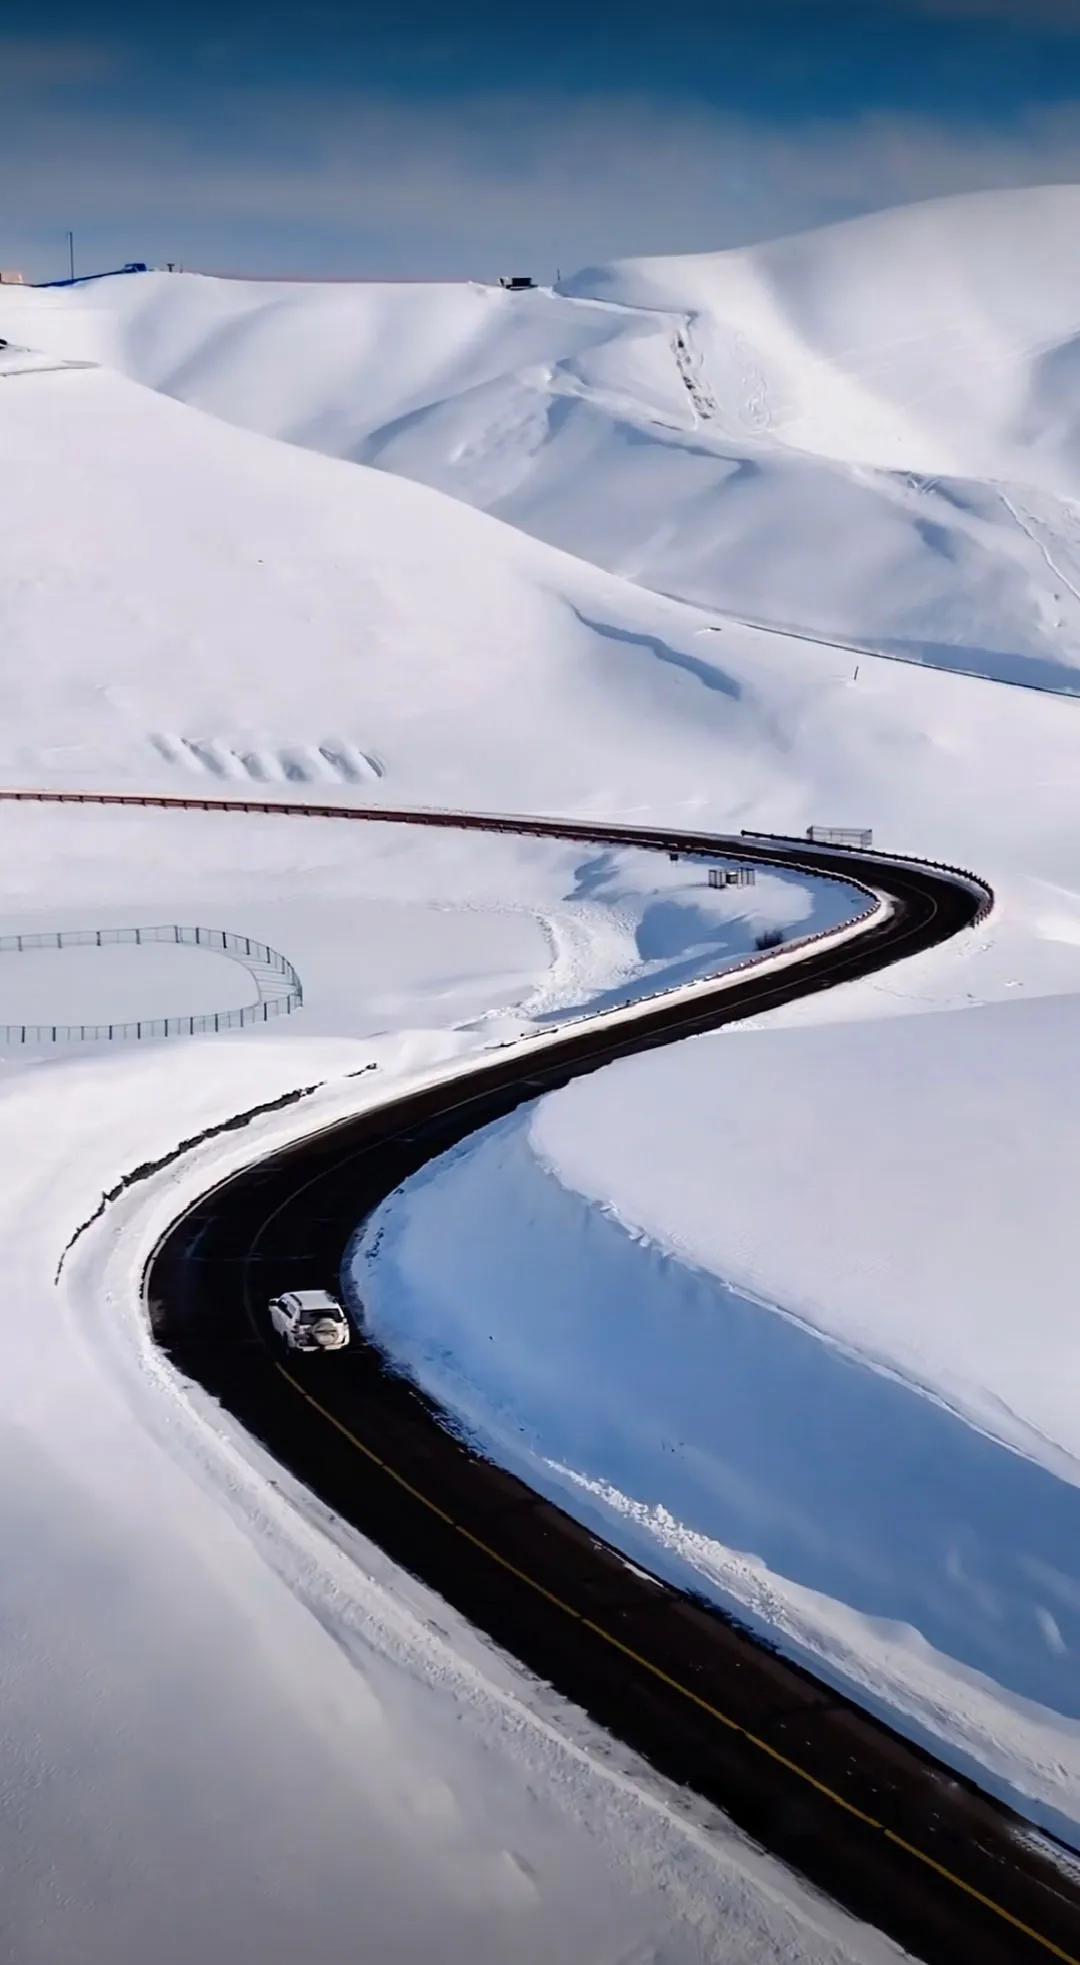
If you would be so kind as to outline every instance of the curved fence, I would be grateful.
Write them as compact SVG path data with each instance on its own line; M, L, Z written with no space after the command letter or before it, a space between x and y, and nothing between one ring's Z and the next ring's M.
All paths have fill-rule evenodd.
M290 961L280 952L253 938L222 930L172 924L156 926L112 929L52 931L0 936L0 954L75 947L166 944L201 947L222 954L247 968L256 986L256 1001L241 1007L217 1012L160 1018L76 1024L54 1023L0 1024L0 1044L96 1041L184 1036L248 1027L287 1014L303 1004L302 980Z

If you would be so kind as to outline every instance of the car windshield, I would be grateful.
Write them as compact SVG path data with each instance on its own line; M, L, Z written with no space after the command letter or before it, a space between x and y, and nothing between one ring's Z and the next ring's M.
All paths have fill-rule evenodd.
M299 1318L302 1323L311 1323L328 1319L339 1321L344 1317L340 1305L330 1301L302 1304L299 1313Z

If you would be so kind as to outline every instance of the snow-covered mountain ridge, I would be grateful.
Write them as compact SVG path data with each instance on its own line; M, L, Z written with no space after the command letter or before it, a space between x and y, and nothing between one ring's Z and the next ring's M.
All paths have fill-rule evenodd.
M513 295L474 285L270 285L158 274L2 300L0 325L51 352L103 362L216 414L290 441L427 482L639 583L726 614L990 676L1073 690L1080 680L1080 275L1072 245L1080 225L1080 188L1067 186L939 200L740 251L614 263L581 273L557 290Z

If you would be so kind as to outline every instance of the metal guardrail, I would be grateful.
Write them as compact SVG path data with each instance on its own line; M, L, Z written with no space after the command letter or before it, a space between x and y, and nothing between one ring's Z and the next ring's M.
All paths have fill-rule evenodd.
M876 847L859 849L860 856L871 866L875 861L884 864L909 865L919 868L924 867L950 875L962 882L978 896L978 907L971 925L978 926L990 914L995 902L995 895L987 880L970 869L948 862L932 860L922 855L890 853L887 849ZM742 827L741 836L748 839L772 841L787 846L801 846L804 842L799 835L780 834ZM815 847L815 851L830 849Z
M55 1023L0 1023L0 1044L103 1041L184 1036L248 1027L290 1013L303 1004L302 981L290 960L263 942L229 931L176 924L131 928L47 931L0 936L0 954L73 947L161 944L204 947L222 954L247 968L256 985L256 1001L230 1010L172 1017L75 1024ZM286 987L279 993L267 995L256 964L282 977Z

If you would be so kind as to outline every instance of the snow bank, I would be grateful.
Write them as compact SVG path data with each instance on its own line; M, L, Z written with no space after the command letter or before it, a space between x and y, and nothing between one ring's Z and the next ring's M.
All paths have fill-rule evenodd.
M1015 1414L1031 1384L1068 1412L1076 1366L1060 1312L1059 1247L1024 1271L994 1261L1024 1238L1003 1224L974 1252L971 1196L951 1173L966 1123L967 1166L987 1117L961 1058L952 1081L962 1118L926 1129L925 1085L906 1034L999 1017L980 1017L908 1019L885 1027L897 1035L895 1072L876 1026L748 1040L708 1039L618 1066L493 1127L418 1175L376 1212L351 1254L351 1279L376 1340L488 1451L650 1569L717 1599L805 1663L1061 1834L1080 1835L1080 1705L1073 1662L1080 1634L1080 1463L1048 1451L1041 1464L1006 1447L912 1380L889 1354L920 1347L924 1378L936 1387L969 1374L963 1394L1036 1449L1039 1436ZM886 1083L908 1102L907 1122L885 1092L886 1136L911 1167L906 1190L881 1195L880 1108L865 1116L866 1085ZM823 1071L811 1097L781 1053L815 1037L842 1060L838 1079ZM978 1219L1045 1221L1054 1195L1043 1183L1037 1216L1027 1194L981 1194ZM727 1082L726 1057L779 1047L771 1073ZM845 1341L826 1344L803 1320L808 1279L818 1279L823 1315ZM756 1266L730 1257L747 1224L760 1225ZM1060 1188L1071 1142L1059 1127L1046 1154ZM776 1311L760 1292L777 1277L800 1283ZM928 1191L936 1196L930 1232L919 1242ZM856 1334L842 1320L851 1295L860 1303ZM979 1388L988 1380L1010 1401L1012 1412ZM823 1110L832 1114L827 1151L819 1137ZM889 1287L866 1294L867 1273Z
M723 1278L963 1411L972 1422L1080 1484L1080 1422L1074 1390L1080 1370L1080 1332L1067 1307L1074 1256L1071 1181L1080 1150L1080 1003L1071 996L819 1029L741 1032L730 1041L706 1040L616 1066L601 1080L583 1080L544 1104L533 1129L536 1149L567 1183L685 1262Z

